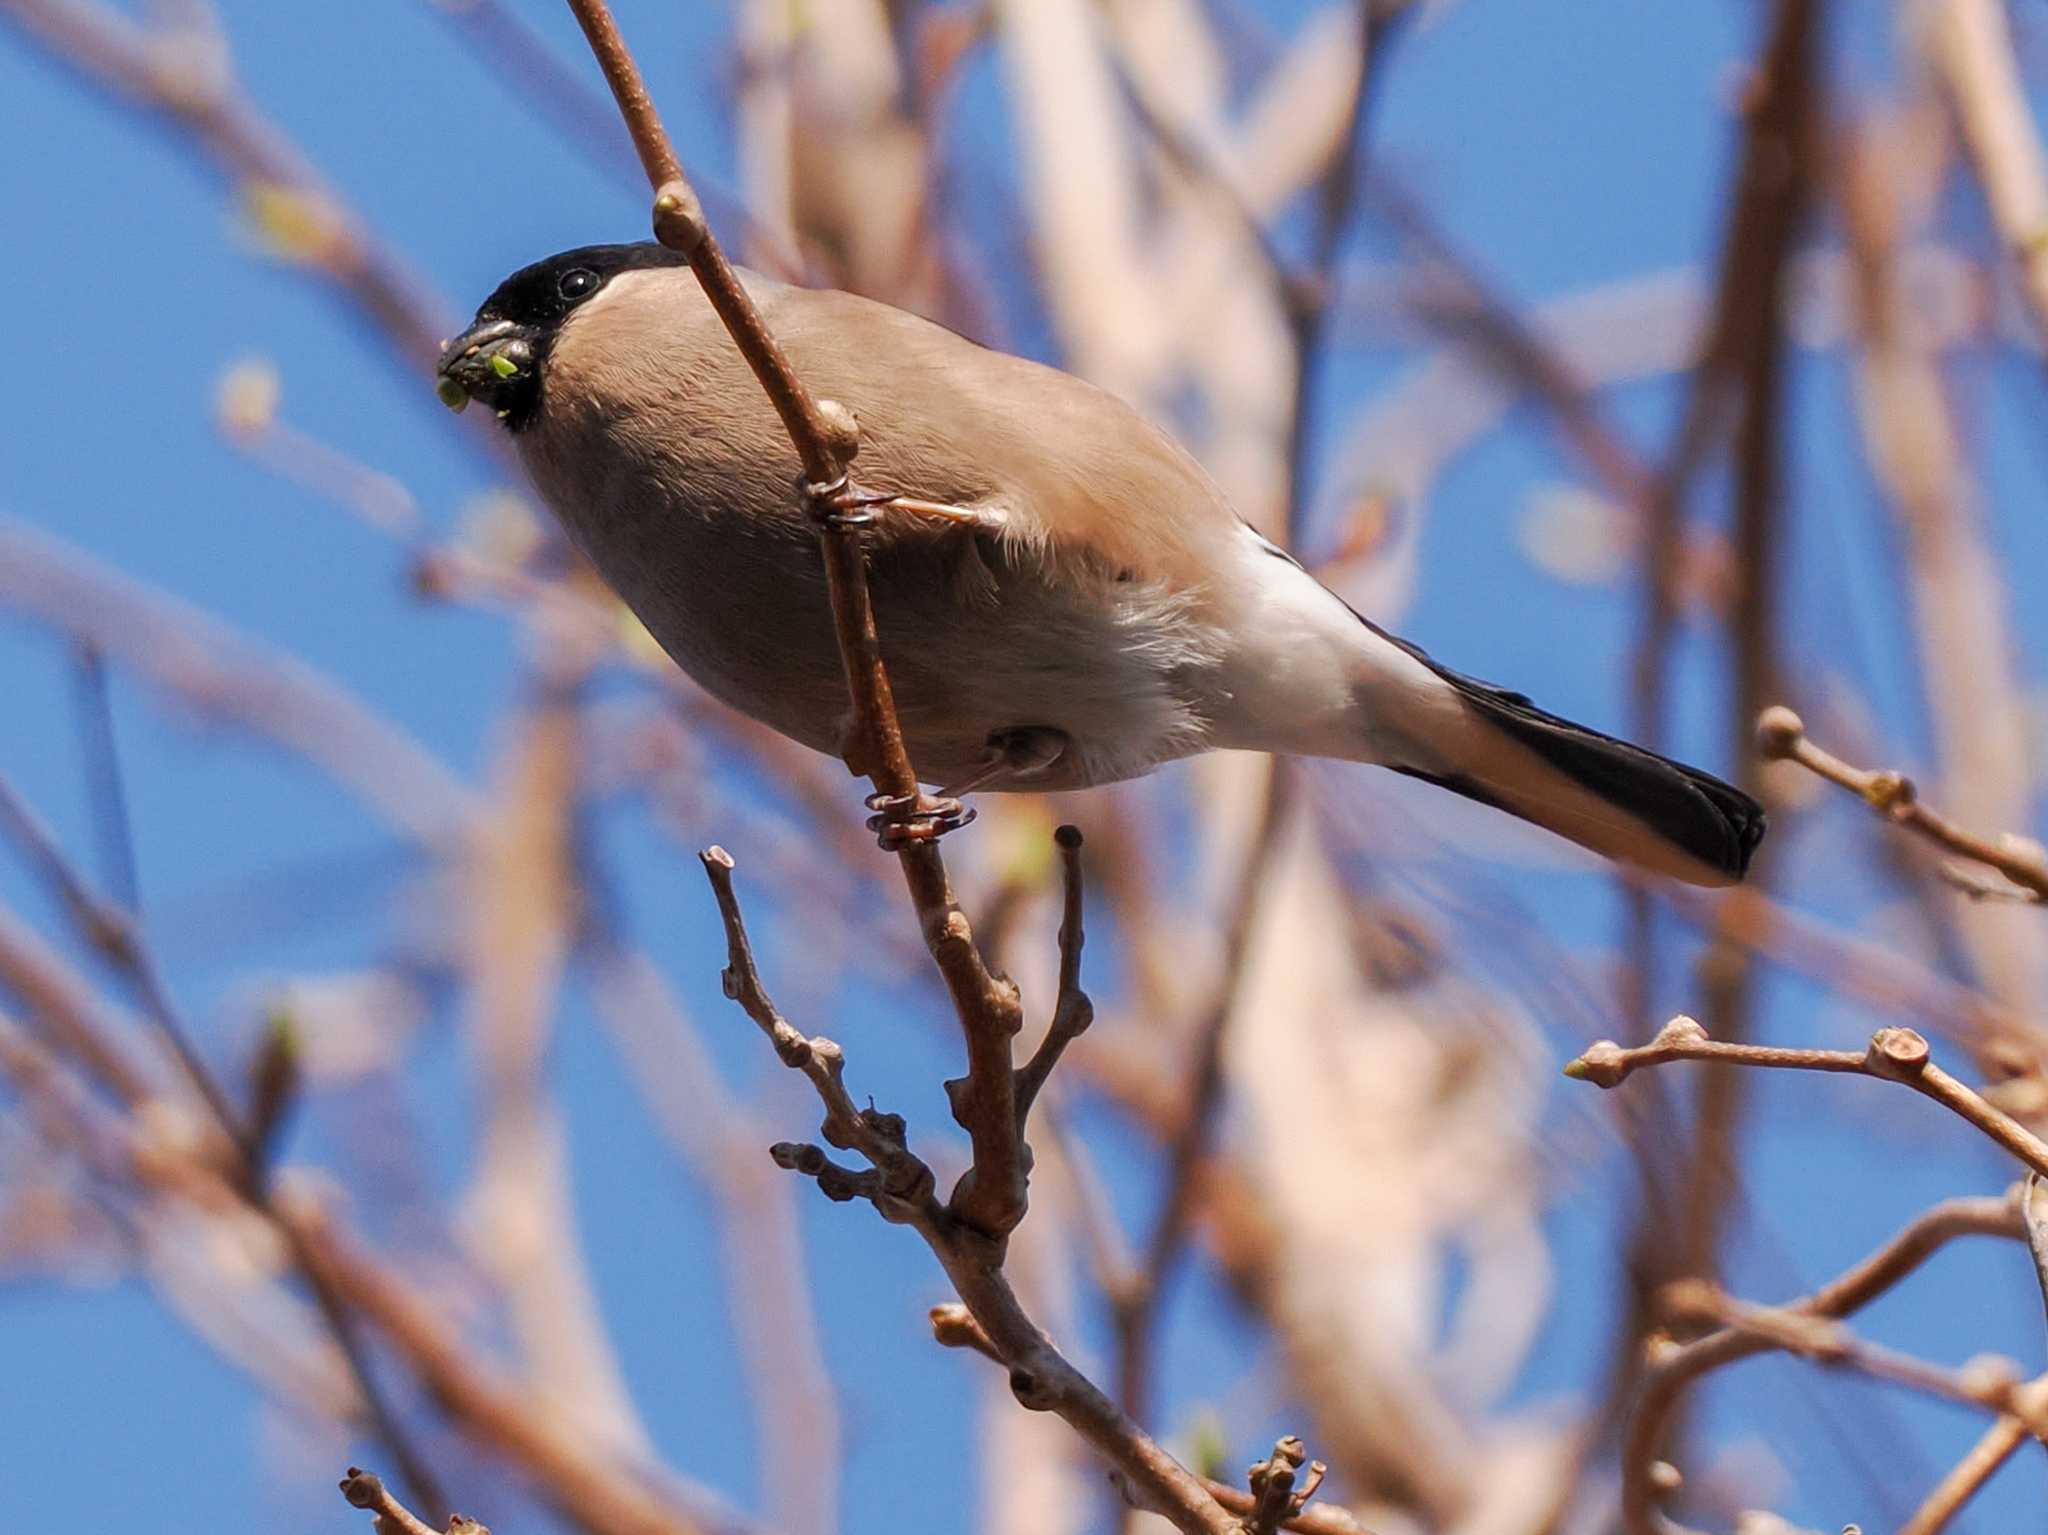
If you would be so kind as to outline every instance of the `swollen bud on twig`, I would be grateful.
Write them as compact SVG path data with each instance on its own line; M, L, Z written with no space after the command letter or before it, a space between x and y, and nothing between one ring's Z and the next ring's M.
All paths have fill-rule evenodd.
M1777 705L1766 709L1759 715L1756 726L1756 739L1759 752L1767 759L1782 760L1793 756L1804 735L1803 721L1797 713L1785 706Z

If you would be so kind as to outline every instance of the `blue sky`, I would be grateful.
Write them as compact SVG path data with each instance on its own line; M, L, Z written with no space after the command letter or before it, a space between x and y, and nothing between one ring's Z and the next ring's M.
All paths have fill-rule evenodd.
M0 517L41 529L345 681L472 781L486 770L518 670L501 618L415 600L391 542L254 466L213 431L215 385L237 360L260 354L279 369L286 418L406 484L439 530L496 478L476 439L317 282L263 257L214 177L154 122L109 104L0 24L0 97L10 117L0 164L0 253L12 278L0 410ZM1712 258L1731 128L1724 101L1760 13L1730 0L1649 9L1632 0L1467 0L1433 8L1398 52L1378 109L1376 147L1513 298L1529 302ZM415 0L310 8L232 1L221 9L248 90L460 317L511 267L566 245L639 237L645 199L632 175L597 173ZM136 1283L66 1288L27 1278L0 1292L0 1473L9 1527L128 1523L166 1535L268 1523L337 1531L356 1523L329 1490L347 1445L256 1456L291 1435ZM143 901L177 995L208 1038L227 1038L253 975L360 965L391 942L393 917L376 895L408 865L358 807L293 765L225 742L116 677ZM707 1247L708 1197L674 1168L573 991L550 1069L572 1124L583 1234L635 1396L663 1453L690 1474L751 1505L764 1469L728 1385L737 1367ZM1407 632L1462 669L1539 690L1547 706L1613 729L1623 722L1634 588L1564 585L1534 567L1515 532L1531 490L1577 473L1527 413L1465 457L1437 487ZM964 1529L978 1366L930 1347L923 1314L945 1291L922 1248L862 1210L803 1200L821 1328L850 1424L846 1529ZM1935 1198L2000 1188L2009 1171L1924 1103L1872 1106L1876 1085L1759 1082L1735 1287L1775 1299L1839 1268ZM1793 364L1787 650L1866 700L1896 761L1922 764L1927 743L1886 514L1857 452L1843 360L1802 353ZM735 1085L805 1124L809 1113L717 996L717 948L696 870L632 808L600 825L627 911ZM2038 363L1983 345L1956 359L1995 546L2016 575L2046 568ZM78 767L71 670L43 632L0 620L0 765L81 854L96 845ZM1824 1419L1853 1389L1774 1363L1709 1394L1716 1425L1772 1439L1800 1479L1781 1507L1816 1524L1882 1520L1866 1494L1869 1466L1831 1440ZM2040 1304L2017 1253L1978 1243L1872 1313L1872 1330L1948 1362L1993 1349L2041 1365ZM727 7L626 4L621 11L691 168L734 180L722 87L734 67ZM926 1126L945 1122L936 1084L953 1069L925 997L858 987L842 1016L878 1098ZM1170 1430L1225 1393L1246 1367L1245 1324L1211 1284L1188 1277L1174 1297L1164 1393ZM1815 819L1787 867L1786 897L1850 923L1879 904L1866 827L1842 809ZM1614 1269L1598 1226L1559 1217L1568 1304L1531 1372L1531 1400L1580 1379ZM1499 878L1545 935L1604 960L1617 915L1603 882L1514 871ZM1911 1463L1920 1486L1976 1433L1970 1416L1886 1394L1884 1468ZM1873 1027L1870 1016L1781 977L1764 989L1766 1038L1845 1045ZM1703 636L1683 644L1673 744L1719 767L1723 676ZM1334 462L1334 429L1413 361L1390 347L1351 347L1335 358L1317 458ZM1888 8L1839 7L1844 77L1861 86L1882 78ZM1084 1115L1127 1209L1142 1210L1153 1173L1112 1117ZM2023 1455L1981 1506L1975 1529L2008 1529L2045 1491L2039 1457ZM1653 456L1669 431L1675 392L1643 384L1610 402ZM443 1028L421 1059L421 1113L460 1103L460 1053ZM2048 604L2015 604L2022 674L2037 685L2048 648ZM978 67L962 100L963 141L994 139L993 71ZM587 67L564 8L527 0L516 6L577 70ZM1974 196L1957 194L1948 233L1988 249ZM1314 9L1302 0L1246 3L1281 33ZM1692 996L1684 966L1670 965L1662 1002L1677 1010ZM1275 1424L1230 1421L1239 1459ZM801 945L763 908L766 952ZM0 897L44 909L10 867ZM1351 254L1384 258L1392 247L1368 232Z

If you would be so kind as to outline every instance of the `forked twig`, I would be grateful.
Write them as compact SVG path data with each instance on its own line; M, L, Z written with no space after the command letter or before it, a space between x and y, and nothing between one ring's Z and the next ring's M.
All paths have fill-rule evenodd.
M728 937L724 989L757 1023L785 1064L806 1074L826 1111L820 1134L829 1145L858 1154L868 1165L851 1168L835 1161L818 1144L782 1143L770 1149L778 1164L814 1178L829 1198L868 1201L885 1219L915 1228L943 1266L961 1300L930 1312L935 1337L942 1345L972 1349L1005 1366L1014 1397L1030 1410L1055 1412L1103 1455L1133 1499L1195 1535L1235 1535L1239 1524L1196 1478L1085 1377L1025 1314L1002 1268L1004 1245L961 1217L956 1201L938 1202L929 1165L908 1148L902 1116L855 1105L844 1084L844 1052L829 1038L807 1038L780 1014L761 981L732 880L735 863L715 846L700 855ZM1063 997L1078 997L1079 909L1078 841L1062 831L1071 908L1062 969L1073 968Z
M1671 1417L1688 1388L1706 1374L1772 1348L1768 1339L1725 1327L1690 1342L1653 1349L1626 1430L1621 1453L1623 1523L1630 1535L1664 1535L1655 1508L1663 1490L1658 1452ZM1905 1280L1950 1242L1962 1236L1985 1235L2017 1240L2022 1234L2017 1202L2010 1196L2004 1199L1970 1198L1950 1200L1923 1213L1876 1252L1809 1295L1778 1308L1781 1312L1826 1318L1851 1316Z

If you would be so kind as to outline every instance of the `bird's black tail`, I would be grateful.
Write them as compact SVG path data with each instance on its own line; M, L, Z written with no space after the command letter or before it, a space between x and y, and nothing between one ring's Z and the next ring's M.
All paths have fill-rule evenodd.
M1455 719L1437 711L1427 734L1419 734L1413 759L1389 765L1530 821L1605 856L1706 886L1739 882L1766 830L1766 813L1752 797L1707 773L1546 712L1522 695L1452 672L1404 640L1376 631L1421 662L1450 688L1460 706Z

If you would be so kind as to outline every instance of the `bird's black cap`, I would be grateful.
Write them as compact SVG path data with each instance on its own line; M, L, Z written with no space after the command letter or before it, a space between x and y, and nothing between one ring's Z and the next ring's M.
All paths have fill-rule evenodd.
M460 411L472 398L490 405L508 428L516 432L528 425L542 406L546 360L558 330L573 309L590 299L622 271L683 264L685 258L653 242L578 247L524 267L503 280L479 309L471 326L446 346L439 365L439 391L443 402Z

